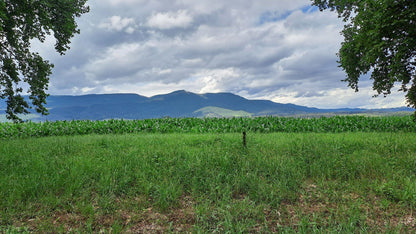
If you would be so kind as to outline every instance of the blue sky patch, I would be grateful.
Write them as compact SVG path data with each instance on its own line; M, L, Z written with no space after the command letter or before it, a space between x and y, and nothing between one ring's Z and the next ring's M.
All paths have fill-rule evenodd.
M259 24L261 25L270 22L275 22L286 19L293 11L289 11L282 13L274 11L275 12L267 11L269 12L264 12L260 17Z
M259 25L260 25L271 22L275 22L286 19L288 17L294 12L297 10L293 10L291 11L282 12L274 11L268 11L261 14L259 21ZM303 13L308 14L318 11L319 9L318 7L309 5L307 5L299 9L303 12Z
M313 13L320 10L319 9L317 6L306 5L308 6L306 6L301 8L301 9L303 13L307 13L308 14Z

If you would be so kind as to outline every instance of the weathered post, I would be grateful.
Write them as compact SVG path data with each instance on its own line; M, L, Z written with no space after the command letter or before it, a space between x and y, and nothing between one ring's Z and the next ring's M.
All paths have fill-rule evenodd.
M246 133L247 132L243 131L243 146L246 147Z

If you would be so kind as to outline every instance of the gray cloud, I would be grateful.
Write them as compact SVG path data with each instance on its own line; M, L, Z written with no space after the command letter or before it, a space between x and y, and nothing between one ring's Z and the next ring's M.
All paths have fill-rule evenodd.
M56 54L53 50L53 40L49 39L44 45L35 44L34 48L56 65L51 80L50 93L55 94L71 94L132 92L149 96L181 89L199 93L206 92L233 92L248 98L264 98L280 102L327 108L340 107L385 106L396 106L402 104L401 95L395 95L389 99L370 99L373 94L370 82L364 82L361 93L357 94L347 88L345 83L340 82L345 76L342 70L338 67L336 53L343 38L339 34L343 23L333 12L320 12L310 6L310 0L277 0L273 1L235 0L224 1L220 0L202 1L183 0L88 0L92 11L78 19L81 34L72 39L71 50L63 57Z

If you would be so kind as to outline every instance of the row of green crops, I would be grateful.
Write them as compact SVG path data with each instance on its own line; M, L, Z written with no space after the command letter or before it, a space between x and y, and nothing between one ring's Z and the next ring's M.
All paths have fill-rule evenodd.
M108 134L141 133L141 132L152 133L232 133L245 131L266 133L275 132L369 132L416 132L416 123L411 116L370 117L358 116L334 116L336 117L306 118L261 117L251 118L173 118L134 120L74 121L39 122L41 123L29 122L17 124L9 123L0 123L0 138L16 138L73 135L98 134Z

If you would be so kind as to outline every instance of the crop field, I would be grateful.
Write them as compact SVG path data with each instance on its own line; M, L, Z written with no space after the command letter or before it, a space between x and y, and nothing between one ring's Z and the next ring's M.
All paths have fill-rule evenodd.
M256 118L204 119L177 119L85 121L72 121L16 124L0 123L0 233L66 233L70 232L91 233L259 233L380 233L416 233L416 124L411 117L347 117L304 119L268 117ZM243 130L247 133L246 146L242 143Z
M355 132L416 132L416 123L411 116L368 117L360 116L337 116L333 117L309 118L279 117L234 118L170 118L138 120L72 121L40 122L28 122L19 124L7 123L0 123L0 138L19 138L34 137L57 136L68 136L94 134L115 134L138 133L240 133L244 131L248 132L265 133L280 132L297 133L309 132L322 133Z

